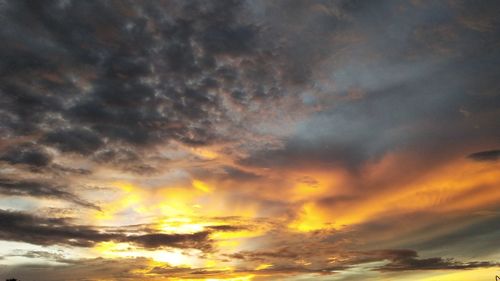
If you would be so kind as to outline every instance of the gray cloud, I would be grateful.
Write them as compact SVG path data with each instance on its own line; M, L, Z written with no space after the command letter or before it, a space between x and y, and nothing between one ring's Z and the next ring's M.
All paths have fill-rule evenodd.
M308 84L312 68L323 58L330 54L329 48L321 47L324 38L332 34L332 28L340 20L335 15L314 11L314 3L293 4L277 3L265 7L273 14L278 12L284 21L291 22L294 13L301 13L302 8L314 12L317 17L308 16L303 20L304 28L298 32L290 32L271 15L260 14L257 19L254 4L236 1L146 3L58 2L36 3L28 1L15 1L4 4L2 20L8 27L0 35L8 43L2 47L2 89L3 129L11 135L40 135L40 141L61 151L85 155L118 145L143 147L174 140L193 146L209 144L232 136L220 135L216 129L219 124L233 122L228 114L229 109L225 100L229 98L234 104L257 105L278 99L291 84ZM307 45L297 44L304 36L308 36ZM290 11L284 13L279 12L284 6Z
M87 247L91 246L95 243L102 241L110 240L117 237L115 235L102 233L89 227L70 225L66 220L58 218L41 218L26 213L0 210L0 222L2 226L0 232L0 237L2 240L15 241L21 241L41 245L65 244L74 246Z
M89 130L83 129L63 130L59 130L55 129L57 130L51 132L46 135L43 141L48 144L58 148L61 152L75 152L80 153L84 155L91 153L99 148L104 144L97 134Z
M93 259L58 259L58 261L67 264L55 267L51 265L43 264L26 264L15 266L11 266L1 265L2 276L6 278L17 278L20 280L40 280L44 281L57 280L97 280L105 276L109 278L122 279L139 279L138 274L133 274L133 269L147 269L147 265L150 260L143 258L117 259L115 260L100 258Z
M0 156L0 160L6 161L11 164L23 164L30 165L36 167L42 167L46 166L50 164L52 160L52 156L46 151L42 148L32 143L24 143L9 148Z
M488 55L489 63L476 55L490 47L490 34L497 31L493 25L485 31L471 29L471 22L485 11L467 11L468 1L454 7L438 4L417 8L406 2L407 12L395 11L389 1L374 5L352 2L261 2L249 3L238 1L194 3L174 2L136 4L59 2L39 3L18 1L7 3L2 10L9 27L0 34L7 43L2 50L4 57L2 83L4 129L11 135L40 135L40 141L61 151L86 155L107 151L117 146L133 150L173 140L193 146L209 144L232 138L219 132L217 126L233 122L226 100L248 107L276 101L286 93L293 95L300 89L296 97L300 101L302 91L312 91L312 96L304 100L306 105L319 104L327 108L301 125L295 135L285 141L284 149L258 151L240 162L247 165L269 166L305 162L348 166L355 168L392 150L411 147L416 143L427 142L429 147L448 144L446 138L468 136L469 142L490 139L494 124L480 116L493 113L499 102L498 94L486 95L484 86L493 84L495 54ZM400 23L392 33L386 30L386 25L372 19L377 13ZM439 41L440 46L427 45L437 31L454 34L451 41ZM144 162L127 170L150 173L155 169ZM474 120L465 123L457 112L461 107L471 112ZM354 90L362 94L362 99L344 101L340 99ZM454 53L440 58L435 54L449 47ZM457 16L468 19L469 26L457 20ZM470 46L477 38L486 44ZM30 83L24 83L29 76L34 77ZM466 78L472 75L480 78L472 80ZM33 31L27 26L38 26ZM331 81L336 87L327 87ZM420 44L428 49L417 48ZM480 121L481 127L473 126Z
M317 72L312 75L315 85L303 95L304 102L322 108L319 112L300 123L294 134L285 139L282 148L264 148L239 161L244 165L267 167L306 166L313 165L330 167L335 166L356 170L368 162L376 161L390 152L404 150L417 151L430 162L439 157L455 157L470 147L490 145L498 140L497 120L500 101L494 76L499 76L498 68L494 66L499 60L499 54L491 49L495 34L499 32L498 25L490 24L487 31L471 30L456 18L466 16L469 20L481 22L486 9L498 10L497 4L488 1L482 7L472 8L472 2L465 1L452 6L442 3L430 3L416 7L409 3L402 4L398 10L391 1L374 4L352 1L345 1L333 10L346 21L334 24L339 43L347 39L339 36L349 34L351 39L345 42L345 48L339 48L320 65L315 68ZM387 29L387 21L398 23ZM459 113L465 109L470 114L466 117Z
M28 180L10 178L0 177L0 194L12 196L23 196L40 197L60 199L68 201L86 208L91 208L99 210L98 206L82 199L70 192L66 191L64 187L59 185L55 185L52 183L44 181Z
M390 260L389 263L379 268L380 271L396 271L419 270L447 270L466 269L486 267L494 267L498 266L498 263L488 262L461 262L450 259L446 259L438 257L434 258L427 258L421 259L417 258L417 253L414 251L390 251L382 253L381 257Z
M119 142L131 145L145 145L172 140L176 140L192 145L210 144L215 138L213 114L225 114L219 97L208 90L206 81L213 81L218 88L241 87L223 76L224 71L237 77L241 74L232 66L216 66L217 56L224 55L239 57L253 56L257 41L254 37L258 30L249 23L240 23L236 16L242 9L242 4L236 1L227 1L221 11L218 1L199 6L186 3L148 3L144 5L90 2L85 3L69 2L65 4L57 2L36 3L19 1L7 3L3 10L3 20L11 24L1 35L9 43L3 47L2 53L6 59L2 65L3 80L4 113L7 118L3 125L12 134L42 133L44 142L64 152L92 153L107 143ZM170 5L181 13L169 15ZM28 74L35 77L31 83L24 83ZM29 26L38 26L34 31L28 31ZM38 84L43 85L42 90L37 90ZM195 51L194 47L200 47L202 51Z
M206 250L210 250L209 232L200 232L192 234L168 234L160 233L128 234L115 228L114 231L106 231L89 226L72 224L68 219L58 218L47 218L34 216L27 213L3 210L0 210L0 239L11 241L20 241L40 245L68 245L80 247L91 247L97 243L106 241L129 242L145 248L155 249L163 247L194 248Z
M467 158L477 161L495 161L499 159L500 159L500 150L487 150L489 151L484 151L473 153L467 156Z
M166 246L172 247L185 248L195 248L209 250L211 245L208 242L210 232L200 232L192 234L168 234L158 233L139 235L132 235L122 239L122 241L135 243L142 247L149 248L158 248Z

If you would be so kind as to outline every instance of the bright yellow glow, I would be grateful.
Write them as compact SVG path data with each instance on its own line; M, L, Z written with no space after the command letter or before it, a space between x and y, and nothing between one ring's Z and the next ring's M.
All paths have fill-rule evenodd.
M164 251L156 252L151 255L152 259L158 262L168 263L169 265L174 266L179 266L184 265L182 266L190 265L190 257L189 257L185 255L181 252L177 250L175 251Z
M132 206L139 204L141 201L142 196L141 196L143 192L130 183L120 182L115 182L110 184L121 190L123 194L121 198L112 202L105 204L101 207L102 211L96 211L94 214L94 218L97 220L111 220L115 218L115 214Z
M256 276L254 275L245 275L243 276L230 276L226 277L210 278L199 279L185 278L170 278L167 280L176 281L201 281L199 280L208 281L251 281Z
M207 184L199 180L193 180L192 183L193 187L195 187L197 189L206 193L208 193L212 192L212 188Z
M207 268L212 268L217 266L217 261L213 259L208 259L207 261L206 259L205 266Z
M183 217L173 217L175 218L170 218L163 220L163 222L159 224L159 229L166 233L172 233L183 234L200 232L204 230L207 223L193 223L191 218Z
M220 278L209 278L203 280L207 281L250 281L253 279L254 275L247 275L245 276L236 277Z
M111 242L101 242L94 246L94 250L98 252L101 256L108 257L117 257L121 256L121 253L128 250L131 246L130 244L126 243L118 243L110 241Z
M331 227L339 230L348 225L358 224L371 219L381 213L394 212L405 212L431 209L437 212L452 212L469 210L477 208L496 202L500 199L500 190L496 187L500 182L500 174L499 165L486 164L467 161L459 161L435 170L429 174L410 183L393 187L389 186L370 195L348 203L348 209L345 205L329 206L322 206L316 205L312 202L305 203L299 211L297 219L288 226L292 229L305 232ZM384 162L381 166L388 169L392 166ZM397 161L390 158L388 161Z
M259 265L254 269L258 271L259 270L263 270L269 268L273 266L273 264L261 264Z
M189 218L197 215L200 209L195 207L197 198L205 193L198 190L193 192L193 189L187 188L165 188L158 191L155 195L154 204L151 204L149 213L152 214L159 210L161 216L171 217L178 218Z
M329 179L323 172L307 173L308 177L299 178L293 186L282 194L283 200L289 200L300 207L295 210L295 219L286 226L293 232L309 232L333 228L340 229L345 226L364 222L380 214L395 212L417 211L426 208L436 211L457 211L473 209L485 202L494 202L500 198L500 192L494 188L499 182L498 166L458 161L439 168L418 179L394 187L386 186L370 194L348 202L348 209L342 202L338 204L324 204L320 199L343 193L336 188L342 180L342 175L331 175ZM209 230L211 240L219 253L234 253L254 247L252 238L264 236L272 226L262 223L255 223L250 230L226 231L211 230L210 226L224 225L229 224L218 217L230 214L236 218L230 225L246 224L246 220L253 221L261 212L259 204L254 201L229 201L226 186L222 185L216 191L211 182L194 179L186 186L164 187L148 190L138 187L130 183L118 182L112 183L121 193L117 200L103 205L103 213L95 217L101 219L118 219L121 212L132 210L143 216L157 218L152 223L158 232L172 234L191 234ZM226 280L231 281L252 280L254 275L238 276L236 270L241 269L238 261L229 261L217 254L209 254L191 253L175 249L153 251L139 248L135 245L126 243L104 242L97 245L92 249L107 258L144 257L152 259L151 267L167 265L190 268L203 268L213 277L206 279L207 275L192 280ZM426 281L449 280L476 280L467 272L441 272L436 271L424 276ZM265 270L273 267L272 263L252 264L259 275L268 274ZM313 264L313 260L297 259L292 262L304 266ZM477 276L485 276L492 271L476 271ZM487 189L491 192L477 192L478 187ZM391 165L383 163L382 168L391 169ZM166 280L191 280L173 277ZM294 183L298 174L293 173Z
M211 237L215 239L225 240L226 239L235 239L248 238L257 237L262 235L266 232L263 230L244 230L240 231L236 231L218 232L212 234Z
M289 227L294 230L301 232L308 232L318 230L325 228L328 228L328 223L326 219L323 214L323 212L312 203L306 203L302 208L297 219L290 224L289 223Z
M191 152L201 158L207 160L211 160L215 159L219 157L219 155L216 151L205 148L191 148Z
M225 249L236 249L239 245L240 247L241 242L236 240L220 240L215 242L218 248Z
M328 173L315 171L299 171L286 175L286 177L291 177L295 183L292 189L292 193L290 195L287 199L292 201L311 200L325 196L331 195L338 187L339 183L342 178L342 174L330 171ZM304 176L305 173L308 176Z
M153 251L138 248L133 245L127 243L105 242L100 242L92 249L100 256L107 258L127 258L144 257L149 258L158 263L166 263L172 266L180 266L189 267L193 266L196 262L194 258L178 249L173 249Z
M120 212L129 209L136 211L142 216L156 216L160 218L154 224L155 228L162 233L177 234L190 234L205 231L208 226L226 224L226 222L211 221L210 219L204 219L204 216L219 216L226 213L227 207L224 203L224 198L219 196L213 197L212 189L207 183L194 179L191 186L195 188L169 187L147 190L138 187L133 184L124 182L115 182L112 184L122 192L116 201L104 205L104 213L107 219L117 219ZM233 268L227 265L222 264L219 257L209 255L199 259L196 253L192 255L176 249L160 250L147 250L128 243L103 242L98 244L92 249L100 256L108 258L120 258L143 257L152 259L151 267L165 265L187 267L203 267L210 271L232 272ZM263 228L235 231L212 231L211 238L219 249L237 249L245 239L262 235L267 231ZM242 217L254 216L256 209L254 205L241 205L233 208L232 214ZM234 276L224 274L220 275L220 279L207 279L210 280L251 280L252 276ZM208 215L199 202L203 202L203 205L214 204L221 209L212 210ZM197 201L202 197L206 201ZM142 273L147 275L147 270ZM99 218L103 219L104 215Z

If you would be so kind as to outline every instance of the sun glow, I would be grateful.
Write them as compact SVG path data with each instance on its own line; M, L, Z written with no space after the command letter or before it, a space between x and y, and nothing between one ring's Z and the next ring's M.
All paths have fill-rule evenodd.
M135 258L140 257L149 258L153 261L159 263L165 263L171 266L177 266L190 267L198 263L196 258L197 250L191 250L191 252L182 251L178 249L152 250L146 250L127 243L105 242L100 242L92 250L104 258Z
M253 280L253 279L255 275L248 275L244 276L236 277L218 278L207 278L203 280L207 281L249 281Z
M159 223L159 229L166 233L180 234L184 234L200 232L205 230L205 226L210 223L194 223L191 218L183 217L174 217L172 218L168 218Z
M187 266L192 265L192 261L191 257L188 256L178 250L174 250L170 251L156 251L152 253L151 258L155 261L159 262L166 263L172 266Z
M193 180L192 183L193 187L195 187L197 189L206 193L210 193L214 190L208 184L202 181L198 180Z
M200 278L195 279L189 278L172 278L167 280L176 281L251 281L256 276L254 275L246 275L244 276L230 277L210 278L198 279Z
M292 229L301 232L306 232L318 230L328 227L328 223L326 218L324 217L324 213L312 203L306 203L302 208L298 218L287 226Z
M273 264L261 264L259 265L254 269L258 271L259 270L263 270L269 268L273 266Z

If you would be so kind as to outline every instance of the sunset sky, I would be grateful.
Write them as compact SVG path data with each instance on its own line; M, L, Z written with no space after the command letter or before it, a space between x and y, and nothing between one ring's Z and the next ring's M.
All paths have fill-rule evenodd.
M353 280L492 281L500 274L500 1L351 0L325 1L302 0L124 1L60 0L56 1L0 0L0 281L13 277L25 281L182 281Z

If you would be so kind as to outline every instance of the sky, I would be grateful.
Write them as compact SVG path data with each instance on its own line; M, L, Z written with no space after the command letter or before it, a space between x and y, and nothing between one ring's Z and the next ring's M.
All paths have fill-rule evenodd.
M0 5L0 273L0 280L15 278L24 281L82 281L172 280L216 281L399 280L446 281L493 280L500 275L500 15L500 2L494 0L322 1L305 0L117 1L49 1L1 0Z

